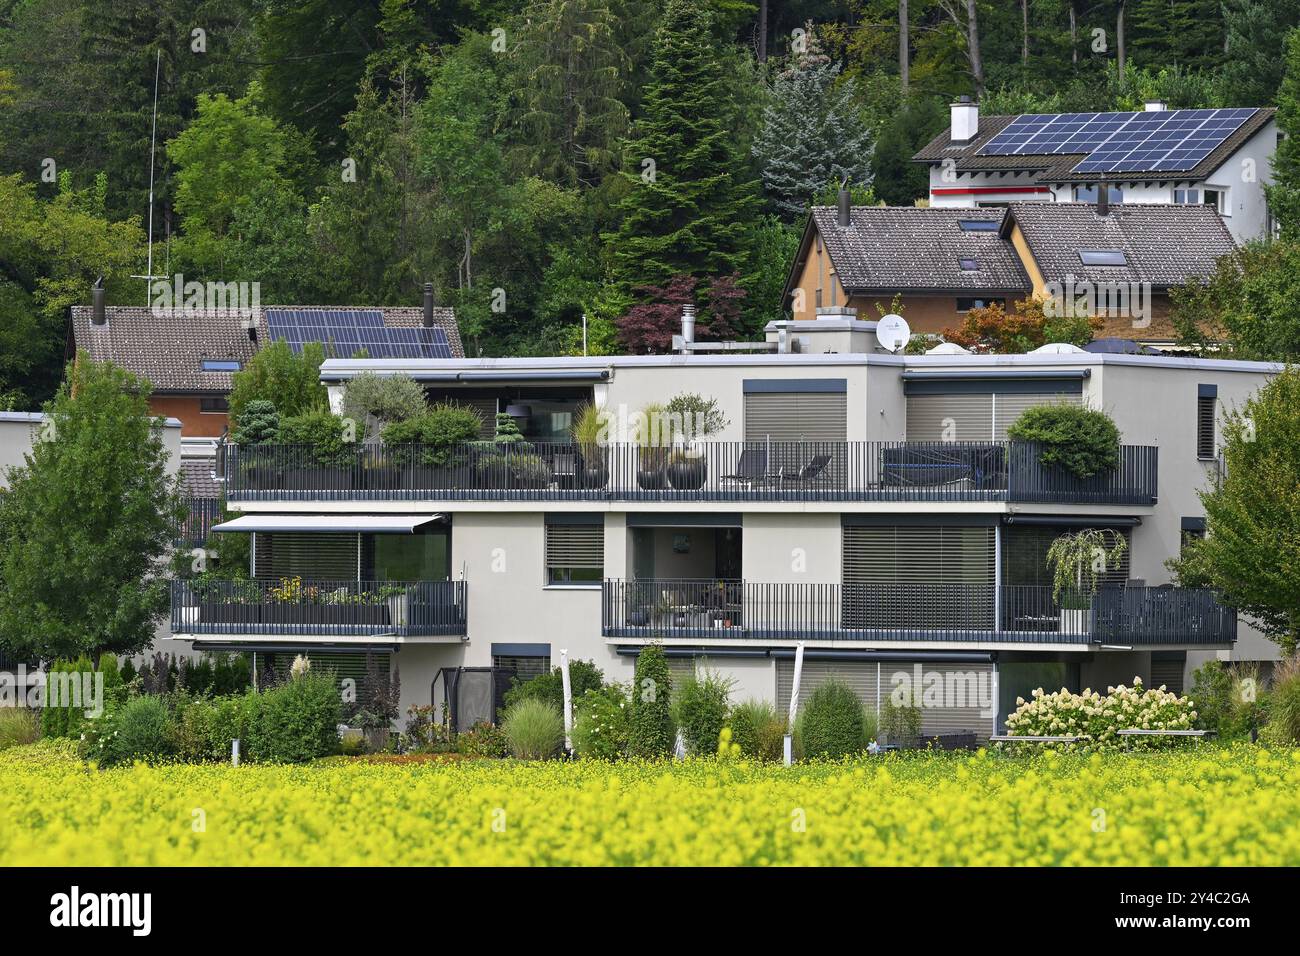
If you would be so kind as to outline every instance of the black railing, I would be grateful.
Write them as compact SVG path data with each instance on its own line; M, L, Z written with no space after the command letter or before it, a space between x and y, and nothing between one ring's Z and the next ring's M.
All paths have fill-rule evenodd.
M183 499L187 511L173 534L173 544L178 547L200 547L206 542L211 532L211 528L218 522L221 512L221 502L219 498L201 497L187 497Z
M665 637L693 639L779 639L1077 644L1231 644L1236 638L1236 611L1220 605L1210 591L1166 587L1104 588L1092 595L1063 594L1058 602L1048 586L953 584L793 584L753 583L734 580L657 579L649 580L605 580L602 595L602 633L608 637Z
M417 582L314 580L282 578L242 580L174 580L171 584L171 628L176 634L241 634L337 636L457 636L466 634L466 590L464 581Z
M1157 486L1157 448L1122 445L1118 468L1083 480L1061 469L1041 466L1037 447L1021 443L869 442L702 442L674 448L642 448L629 443L587 448L567 443L465 444L447 447L427 445L352 445L327 453L309 445L226 446L221 459L228 501L289 500L329 501L412 500L609 501L1010 501L1153 504Z

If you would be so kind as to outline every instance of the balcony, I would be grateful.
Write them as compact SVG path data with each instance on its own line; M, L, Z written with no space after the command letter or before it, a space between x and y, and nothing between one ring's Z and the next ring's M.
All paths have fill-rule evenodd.
M769 501L814 502L910 501L1153 505L1157 496L1158 448L1147 446L1121 446L1119 466L1084 481L1063 470L1042 467L1036 445L1024 443L814 442L702 442L683 448L642 448L626 443L585 450L573 444L527 443L516 446L475 443L453 447L358 445L332 457L320 456L311 445L224 446L223 469L227 501L533 501L726 502Z
M336 637L413 637L462 636L466 634L466 590L464 581L421 582L309 580L293 578L202 582L175 580L171 584L171 628L175 635L241 635Z
M868 585L752 583L738 580L657 579L632 581L605 580L602 595L602 635L613 638L715 640L791 640L1096 645L1230 645L1236 640L1236 611L1219 604L1211 591L1168 587L1116 587L1055 602L1050 586L931 584Z

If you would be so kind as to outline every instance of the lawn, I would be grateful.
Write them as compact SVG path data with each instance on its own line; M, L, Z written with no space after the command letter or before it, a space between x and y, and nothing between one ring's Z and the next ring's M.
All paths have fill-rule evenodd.
M791 768L708 761L657 764L525 763L502 761L375 763L338 758L301 766L141 766L101 771L40 744L0 752L0 859L10 864L111 865L333 865L339 864L566 865L916 865L1275 865L1300 863L1300 752L1209 745L1178 753L1107 755L911 754Z

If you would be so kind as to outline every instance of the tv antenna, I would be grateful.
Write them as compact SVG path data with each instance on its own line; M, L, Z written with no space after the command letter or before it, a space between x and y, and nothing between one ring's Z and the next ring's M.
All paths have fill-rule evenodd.
M155 83L153 102L150 154L148 223L148 253L146 275L132 275L131 278L146 280L146 307L150 304L149 292L151 282L166 277L152 275L153 261L152 252L153 232L155 163L156 143L157 109L160 75L161 49L159 48L156 54Z

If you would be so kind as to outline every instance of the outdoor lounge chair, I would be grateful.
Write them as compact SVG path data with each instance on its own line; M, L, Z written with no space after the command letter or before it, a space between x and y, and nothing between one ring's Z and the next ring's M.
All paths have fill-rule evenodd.
M729 480L747 484L766 480L775 477L767 473L767 451L759 449L742 450L735 469L735 473L721 476L723 480Z
M783 469L780 478L785 481L796 481L805 483L814 481L822 477L831 460L831 454L817 454L812 457L807 464L799 468L791 468Z

